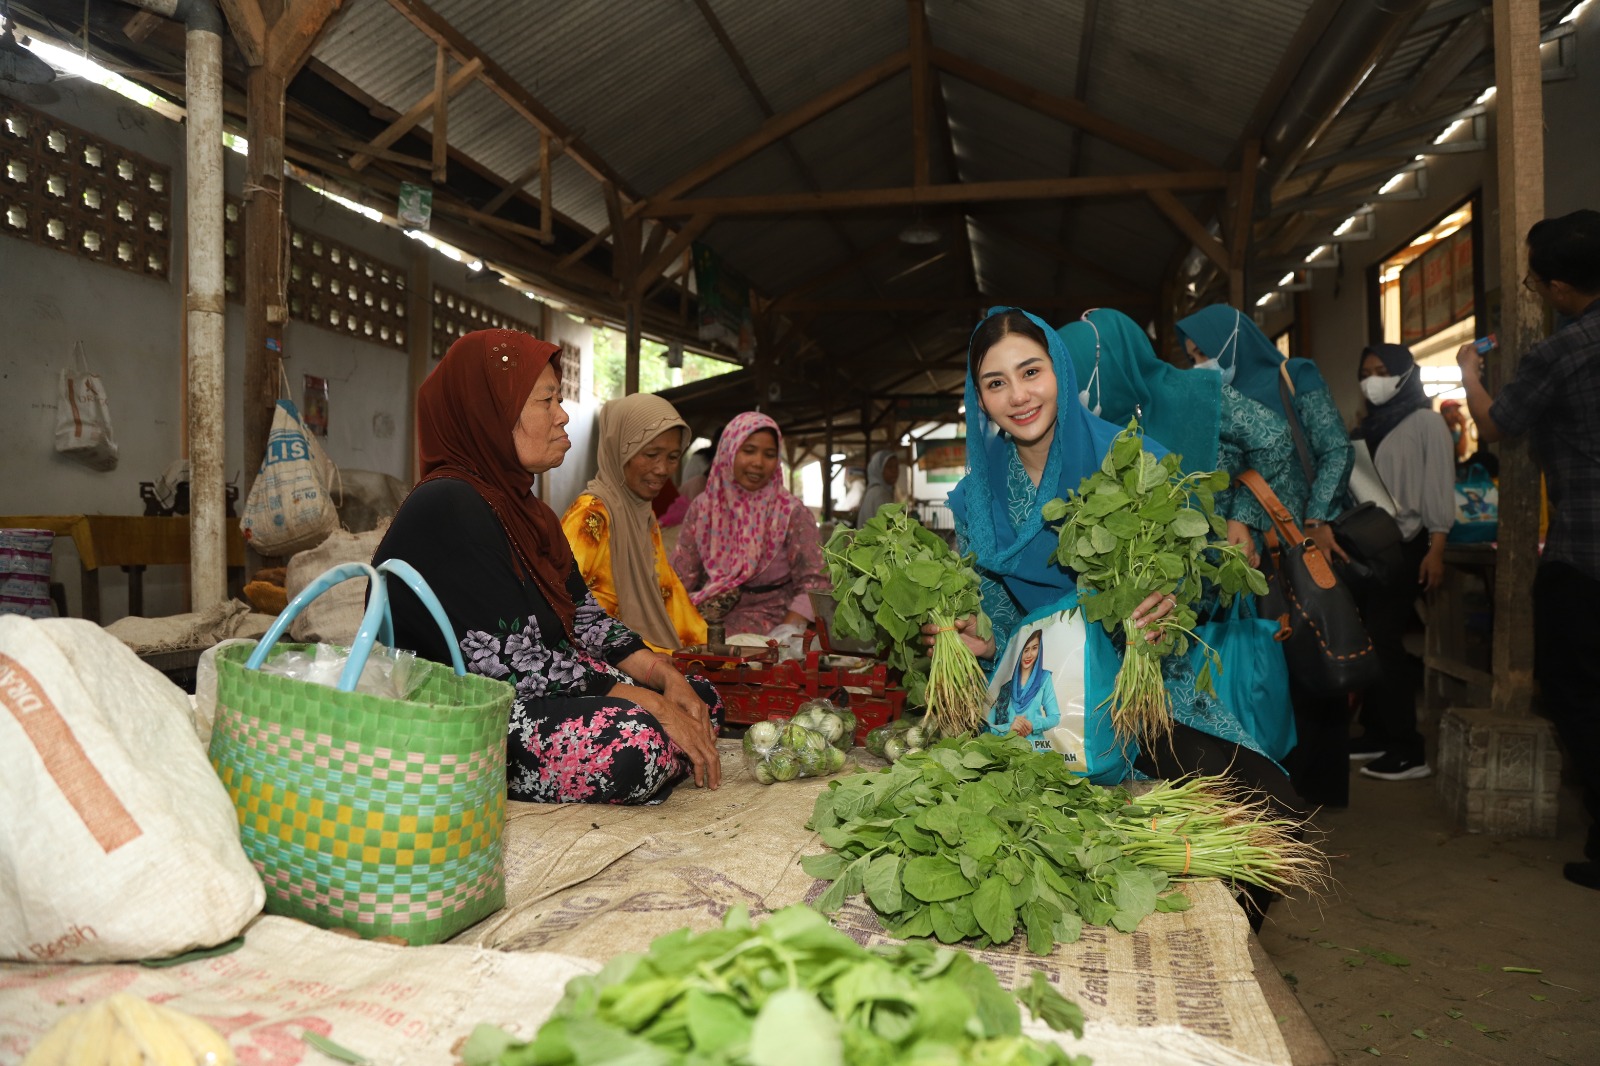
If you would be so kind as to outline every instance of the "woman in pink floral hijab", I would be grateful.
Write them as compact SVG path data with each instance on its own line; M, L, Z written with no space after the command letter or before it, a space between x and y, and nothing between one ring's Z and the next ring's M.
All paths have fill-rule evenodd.
M813 619L808 593L828 589L816 522L802 502L783 487L780 474L781 434L770 416L747 411L728 422L706 480L706 490L691 502L671 562L696 606L710 619L731 603L723 622L726 634L767 633L786 623L803 626Z

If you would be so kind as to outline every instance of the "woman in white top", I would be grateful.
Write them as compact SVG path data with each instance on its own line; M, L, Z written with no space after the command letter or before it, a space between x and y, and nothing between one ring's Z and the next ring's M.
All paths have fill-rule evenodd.
M1395 501L1407 574L1416 573L1416 584L1406 581L1370 593L1362 611L1384 670L1381 682L1363 695L1361 719L1365 734L1352 742L1351 759L1375 759L1361 770L1363 775L1388 780L1403 780L1429 776L1420 734L1416 731L1414 662L1401 645L1406 628L1415 618L1416 593L1434 589L1443 581L1445 540L1454 521L1455 447L1449 428L1428 399L1409 348L1395 344L1378 344L1365 349L1358 374L1367 407L1355 435L1366 442L1378 473Z

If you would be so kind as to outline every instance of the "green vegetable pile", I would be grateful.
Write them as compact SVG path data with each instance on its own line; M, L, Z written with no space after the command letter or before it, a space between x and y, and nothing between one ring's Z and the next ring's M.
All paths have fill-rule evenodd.
M791 781L797 778L829 776L844 768L847 760L845 751L832 742L845 735L843 720L836 714L818 710L802 710L793 719L780 717L752 724L747 730L742 742L747 762L756 778L762 784Z
M1110 634L1123 631L1127 649L1110 698L1114 732L1119 738L1150 742L1165 735L1171 724L1170 703L1163 681L1159 659L1169 654L1186 654L1198 618L1194 608L1208 581L1217 587L1224 606L1244 589L1263 596L1267 590L1265 578L1248 564L1243 548L1225 543L1226 521L1215 513L1214 496L1229 484L1226 471L1183 475L1176 454L1158 458L1144 449L1136 420L1116 437L1099 470L1082 481L1077 492L1045 504L1041 510L1046 522L1060 522L1058 547L1052 559L1076 573L1084 619L1102 624ZM1177 601L1169 614L1149 628L1136 630L1128 619L1151 592L1171 594ZM1196 681L1202 690L1213 691L1212 671L1219 657L1202 643L1207 660Z
M529 1043L491 1025L478 1025L461 1052L465 1066L667 1066L671 1064L777 1066L894 1066L903 1063L991 1066L1088 1066L1089 1060L1022 1034L1019 1002L1053 1029L1082 1035L1082 1012L1053 989L1039 970L1013 994L1004 992L990 968L964 954L920 943L865 949L809 908L797 905L774 913L757 929L742 906L729 910L722 929L695 934L683 928L656 939L646 955L628 954L612 959L599 973L570 980L560 1004Z
M982 613L979 581L971 556L961 557L944 540L907 514L903 505L885 505L860 530L838 529L824 547L837 608L832 625L839 637L874 642L892 666L901 670L909 704L925 707L930 721L947 735L978 727L987 704L987 680L976 658L953 629L956 618L977 616L980 636L989 636L989 621ZM929 657L920 630L926 622L940 627Z
M834 782L816 801L810 825L833 852L801 860L807 874L833 882L816 904L824 913L837 909L850 896L863 893L891 935L900 938L934 936L947 944L970 938L981 948L1025 934L1030 951L1047 955L1057 943L1077 940L1084 922L1131 932L1150 912L1185 910L1190 901L1172 888L1174 879L1216 877L1278 889L1319 886L1325 874L1321 854L1295 837L1299 824L1275 818L1261 803L1236 800L1214 777L1158 784L1142 795L1097 786L1068 770L1060 755L1038 753L1020 737L982 736L947 740L873 774L857 774Z

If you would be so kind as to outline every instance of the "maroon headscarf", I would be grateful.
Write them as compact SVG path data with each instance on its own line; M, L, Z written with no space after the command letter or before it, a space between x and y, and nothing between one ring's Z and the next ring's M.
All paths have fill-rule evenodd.
M519 576L531 576L570 636L574 625L575 605L565 585L575 560L555 512L531 493L531 476L519 463L512 435L524 405L547 364L560 373L558 346L514 330L496 329L471 332L456 341L417 392L418 436L423 483L438 478L456 478L471 484L494 511L513 549L513 561Z

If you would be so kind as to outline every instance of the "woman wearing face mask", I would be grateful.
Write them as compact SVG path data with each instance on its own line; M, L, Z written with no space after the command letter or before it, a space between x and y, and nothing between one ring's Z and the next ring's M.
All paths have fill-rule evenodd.
M994 660L1028 614L1056 604L1076 586L1076 575L1050 560L1059 536L1043 522L1041 505L1076 490L1083 478L1098 468L1120 427L1100 419L1084 408L1073 361L1061 336L1036 318L1017 309L997 308L977 327L970 342L966 405L969 471L949 497L961 552L975 552L984 612L993 623L993 639L979 640L971 617L956 621L961 637L981 660ZM1152 776L1179 777L1192 773L1228 775L1271 796L1283 810L1294 810L1300 804L1282 770L1261 753L1233 711L1196 687L1191 663L1175 655L1161 660L1175 723L1167 739L1140 751L1135 767ZM1174 607L1171 598L1153 592L1134 610L1131 621L1144 626L1165 617ZM1167 450L1147 437L1145 448L1159 455ZM923 632L931 644L935 630L930 625ZM1102 639L1097 625L1089 639Z
M637 393L608 402L598 416L598 474L567 510L561 524L586 582L602 609L638 634L656 651L666 652L706 642L706 626L668 560L652 504L670 484L689 436L689 428L669 402L655 394Z
M691 502L671 562L694 603L707 618L723 617L726 634L754 633L786 636L802 630L814 618L808 594L832 588L823 567L818 527L808 508L782 485L780 473L781 438L775 421L763 414L748 411L731 420L723 432L702 493Z
M1427 777L1431 772L1424 759L1423 742L1415 723L1415 678L1412 660L1401 645L1404 632L1414 618L1417 586L1428 592L1443 581L1445 540L1455 520L1454 444L1444 419L1433 411L1409 348L1395 344L1379 344L1365 349L1358 373L1366 409L1354 435L1366 442L1379 475L1396 503L1406 574L1416 573L1416 583L1368 590L1362 605L1363 617L1383 668L1383 680L1363 695L1362 714L1363 735L1350 743L1351 760L1375 760L1360 771L1366 776L1393 781Z
M1178 331L1198 373L1217 373L1222 382L1218 438L1218 466L1236 479L1242 471L1255 469L1327 557L1347 559L1327 523L1343 510L1353 455L1343 420L1316 366L1307 359L1286 359L1245 314L1227 305L1212 305L1177 322ZM1348 705L1344 696L1310 691L1290 678L1299 744L1287 759L1297 791L1310 803L1335 806L1348 805ZM1251 492L1235 485L1216 496L1217 512L1228 520L1228 540L1258 554L1273 523ZM1291 417L1297 421L1309 454L1310 477L1296 445Z

